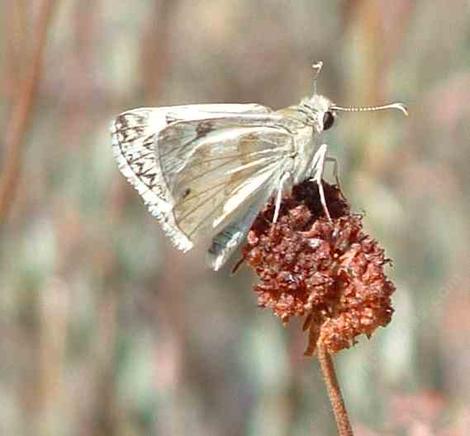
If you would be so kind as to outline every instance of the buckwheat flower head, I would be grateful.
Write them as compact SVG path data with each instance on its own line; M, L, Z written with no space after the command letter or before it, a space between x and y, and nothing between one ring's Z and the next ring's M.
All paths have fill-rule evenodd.
M304 317L304 329L309 331L309 340L305 354L312 355L320 344L328 353L335 353L354 344L358 335L364 334L369 337L380 326L385 326L390 322L393 311L391 304L391 295L396 289L384 274L384 266L390 261L385 258L384 251L373 238L363 230L362 217L351 213L349 205L338 188L324 182L326 201L332 220L326 218L321 205L316 183L306 181L294 187L291 194L284 196L278 222L272 223L274 208L273 202L269 203L258 216L249 233L243 251L244 259L255 271L259 278L259 282L254 289L258 296L259 306L271 309L285 324L293 316Z

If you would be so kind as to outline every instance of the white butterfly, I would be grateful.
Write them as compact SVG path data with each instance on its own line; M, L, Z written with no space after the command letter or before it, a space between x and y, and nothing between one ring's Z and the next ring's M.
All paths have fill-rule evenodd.
M205 104L135 109L124 112L116 118L111 127L113 151L121 172L138 191L150 211L159 221L164 231L179 250L189 251L195 242L205 237L212 239L209 251L210 265L217 271L244 238L257 215L272 195L276 195L276 206L273 221L277 221L283 191L307 179L315 180L318 184L322 203L326 216L330 218L322 187L322 177L325 161L334 162L337 177L337 164L334 158L327 156L327 145L320 142L321 133L333 125L337 111L360 111L396 108L406 113L406 109L400 102L378 107L346 108L335 105L327 98L314 92L313 96L303 99L299 104L275 111L259 104ZM322 66L321 62L313 65L315 72L314 84Z

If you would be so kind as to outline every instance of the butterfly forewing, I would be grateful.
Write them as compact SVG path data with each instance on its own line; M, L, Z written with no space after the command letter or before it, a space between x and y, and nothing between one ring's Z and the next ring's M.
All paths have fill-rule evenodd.
M194 240L205 234L213 235L216 231L244 213L260 196L264 198L272 192L280 175L284 171L293 152L293 136L280 126L276 116L263 117L249 116L228 117L218 119L207 119L203 121L186 121L173 124L160 133L158 140L157 154L165 180L174 200L173 216L178 227L189 239Z
M268 108L255 104L225 104L221 105L198 105L135 109L119 115L112 125L113 150L121 171L141 195L150 211L160 222L164 230L178 248L185 251L191 248L195 239L204 234L211 236L240 217L260 198L266 197L273 190L273 184L292 150L292 136L282 126L282 119Z
M178 231L171 213L173 202L168 190L163 182L160 168L155 150L156 139L159 132L167 126L165 108L142 108L125 112L117 117L111 127L113 152L121 172L136 189L142 197L149 210L160 222L163 229L178 248L186 251L192 247L192 243L182 234Z

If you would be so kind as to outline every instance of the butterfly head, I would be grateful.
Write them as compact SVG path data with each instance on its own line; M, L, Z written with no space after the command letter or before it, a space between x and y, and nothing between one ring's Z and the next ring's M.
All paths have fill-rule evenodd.
M319 61L311 65L314 71L313 84L313 95L309 98L303 100L301 104L306 110L310 112L310 117L313 121L314 127L319 133L332 127L336 118L336 111L332 109L333 103L328 98L318 94L316 88L317 80L323 65L323 61Z
M304 99L301 103L302 110L308 113L308 117L317 132L319 133L332 127L336 118L336 112L333 108L333 103L328 98L318 94L314 94L312 97Z

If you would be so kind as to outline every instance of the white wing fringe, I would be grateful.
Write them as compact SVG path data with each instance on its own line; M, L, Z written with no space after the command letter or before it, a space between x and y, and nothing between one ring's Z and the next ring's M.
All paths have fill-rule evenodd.
M134 172L124 154L122 147L122 138L119 137L121 127L118 121L114 121L111 125L112 147L113 153L121 172L142 197L149 211L159 222L163 230L176 248L185 252L189 250L193 247L193 242L188 239L186 235L179 230L174 221L172 210L171 196L156 158L150 160L150 164L156 175L155 179L158 190L158 194L148 187ZM131 143L132 151L137 157L148 151L145 147L145 139L150 139L154 137L154 132L150 127L148 134L142 136ZM144 127L148 127L149 112L142 108L140 115L146 119L147 123ZM133 116L137 111L131 111Z

